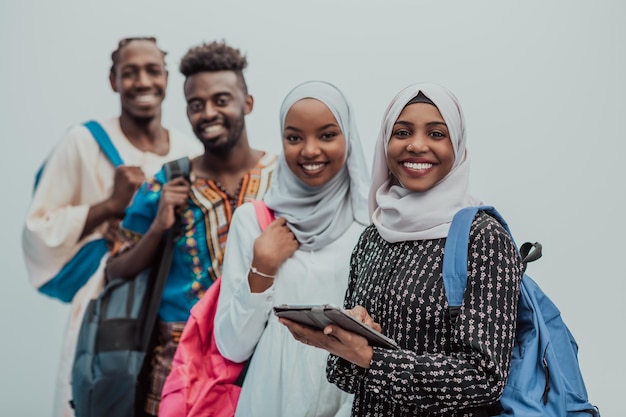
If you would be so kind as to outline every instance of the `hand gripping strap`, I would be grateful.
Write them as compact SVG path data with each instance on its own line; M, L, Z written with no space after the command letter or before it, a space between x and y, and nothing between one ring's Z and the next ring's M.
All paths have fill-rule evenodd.
M65 302L70 302L76 293L88 280L98 268L101 260L108 250L106 241L103 239L96 239L83 246L62 268L55 276L39 288L39 291L51 297L57 298ZM108 135L101 125L97 122L92 120L83 124L90 132L98 144L105 155L115 167L123 165L123 161ZM45 166L45 161L36 173L34 189L36 189Z
M174 225L167 231L163 251L160 255L161 259L158 268L152 291L150 303L144 319L145 326L143 329L141 346L145 351L149 345L153 330L156 323L163 293L172 262L175 242L179 238L182 227L182 221L181 217L177 216ZM165 163L163 167L166 175L166 181L169 181L176 176L180 175L188 177L190 170L190 163L187 157L182 158Z

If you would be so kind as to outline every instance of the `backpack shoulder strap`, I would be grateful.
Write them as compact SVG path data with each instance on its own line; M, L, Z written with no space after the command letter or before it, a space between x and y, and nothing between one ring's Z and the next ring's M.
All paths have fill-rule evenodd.
M467 281L468 248L471 225L479 211L484 211L499 221L506 230L510 233L507 223L492 206L478 206L474 207L467 207L460 210L455 215L449 230L444 249L443 274L444 285L448 301L449 306L461 306Z
M275 219L274 212L268 208L266 204L262 201L256 200L249 201L253 204L261 230L264 231L269 224Z
M91 120L84 123L83 124L90 132L102 150L106 157L110 160L114 167L122 166L124 163L119 153L113 144L109 136L102 126L96 121Z
M109 136L101 125L96 121L92 120L82 124L90 131L90 132L93 137L94 138L105 155L116 168L124 164L124 163L119 153L113 144ZM36 173L34 183L33 192L36 190L46 164L45 160Z
M145 318L145 326L143 330L141 346L145 349L149 344L150 337L156 322L163 292L172 261L174 248L174 242L179 236L181 225L181 219L177 217L176 221L166 234L164 246L153 287L151 296L151 300ZM163 166L166 176L167 181L180 175L188 177L190 168L189 158L184 157L179 159L167 162Z

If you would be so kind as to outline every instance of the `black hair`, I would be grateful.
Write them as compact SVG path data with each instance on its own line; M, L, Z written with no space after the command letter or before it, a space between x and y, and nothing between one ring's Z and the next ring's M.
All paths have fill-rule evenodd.
M436 107L437 107L433 101L429 98L421 91L419 91L419 93L406 104L405 107L412 104L419 103L424 103L432 105Z
M179 69L182 74L187 78L195 74L202 72L233 71L237 76L242 84L243 91L247 94L247 86L243 75L243 71L247 66L247 61L246 56L241 53L240 50L227 45L224 41L219 42L215 41L210 43L204 43L198 46L190 48L186 54L182 57Z
M127 37L129 38L124 38L119 41L117 49L112 52L111 55L112 65L110 70L112 74L115 74L115 68L118 63L121 50L129 44L134 41L146 41L153 42L164 58L167 53L159 48L157 44L157 41L155 37Z

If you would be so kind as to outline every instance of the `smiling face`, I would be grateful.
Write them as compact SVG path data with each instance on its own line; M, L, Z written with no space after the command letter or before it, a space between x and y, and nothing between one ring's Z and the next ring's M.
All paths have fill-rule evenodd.
M389 142L387 146L387 165L390 171L400 184L411 191L420 192L427 191L438 183L451 171L455 158L448 128L437 107L426 103L415 103L405 107L394 124Z
M286 162L291 171L305 184L312 187L324 185L333 178L342 168L346 159L346 140L335 117L327 106L316 99L307 98L295 102L286 114L283 131L283 149Z
M113 90L120 94L122 114L135 119L151 119L160 115L162 102L165 97L168 76L163 58L163 54L158 48L155 43L147 40L133 40L120 49L117 61L114 66L114 70L110 74L110 82Z
M185 82L184 91L187 102L187 115L195 134L203 143L208 151L223 153L233 148L245 134L245 116L251 112L253 105L253 98L245 92L245 88L236 73L232 71L219 71L211 72L205 71L189 76Z

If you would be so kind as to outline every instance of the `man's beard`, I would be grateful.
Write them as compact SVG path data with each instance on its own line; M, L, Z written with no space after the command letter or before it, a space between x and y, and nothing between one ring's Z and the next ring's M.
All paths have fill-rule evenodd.
M215 155L223 156L227 156L237 145L240 142L242 134L245 128L245 123L242 116L236 124L232 125L228 132L227 141L216 144L209 142L205 142L205 149L209 152Z

